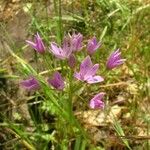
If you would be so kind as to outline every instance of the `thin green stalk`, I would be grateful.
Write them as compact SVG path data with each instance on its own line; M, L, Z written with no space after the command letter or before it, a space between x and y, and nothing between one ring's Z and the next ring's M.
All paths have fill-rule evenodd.
M61 5L61 0L58 0L58 8L57 5L57 1L55 0L53 0L54 6L55 15L58 16L57 27L57 32L56 30L57 38L57 42L61 45L63 40L61 39L63 38L62 33L62 20ZM62 61L60 63L62 71L63 71L63 70L64 66L63 68L64 65Z
M49 16L48 11L47 2L45 2L45 7L46 15L47 23L47 27L50 27Z
M131 150L131 148L129 144L127 139L125 139L121 138L121 136L125 136L124 130L122 128L119 122L116 120L115 116L111 111L113 118L112 117L113 123L113 125L116 132L120 137L123 143L124 143L129 150Z
M50 92L51 91L47 90L47 87L43 87L43 89L46 94L50 99L54 105L60 112L60 113L62 116L63 117L67 119L68 117L68 116L64 109L58 104L56 100Z
M14 134L15 134L16 137L21 139L22 144L28 149L31 150L36 150L36 149L29 139L28 138L24 133L24 132L19 129L19 128L15 126L10 122L8 120L9 124L8 122L9 126L10 130L11 129L10 131Z
M58 0L58 6L57 8L57 4L56 0L53 0L54 5L55 15L58 16L57 27L57 40L60 44L62 41L62 20L61 7L61 0Z
M47 65L47 69L49 70L53 70L52 64L49 62L52 61L47 59L47 55L43 55L43 59L46 65Z
M35 13L36 15L36 13L31 11L31 9L27 6L26 6L28 10L29 14L32 19L33 22L36 27L36 28L40 33L44 39L45 39L47 43L49 43L49 39L44 33L42 30L40 25L39 25L37 20L36 19ZM35 4L32 5L36 5L36 3L35 1L33 1ZM54 1L55 1L56 0L54 0ZM33 10L34 10L34 9L33 8Z
M77 119L75 117L73 113L72 96L73 98L73 70L70 71L69 80L69 89L68 94L69 92L68 108L69 117L69 121L78 128L82 136L86 139L87 139L87 135L83 128L81 126Z
M58 15L59 13L59 19L58 23L59 27L59 36L61 43L62 41L62 20L61 7L61 0L59 0L59 10Z
M36 66L36 71L39 72L38 59L38 55L36 51L34 51L34 55Z
M87 141L83 140L81 146L81 150L86 150L86 147Z
M79 150L80 149L81 141L81 136L80 136L76 138L74 150Z

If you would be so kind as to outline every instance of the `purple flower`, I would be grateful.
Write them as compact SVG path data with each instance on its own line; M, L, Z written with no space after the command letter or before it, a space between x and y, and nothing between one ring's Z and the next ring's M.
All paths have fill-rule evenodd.
M96 95L90 100L90 105L89 103L90 108L94 109L103 108L104 108L104 102L102 101L103 97L103 96L106 94L102 92Z
M76 63L76 59L74 55L73 54L71 55L70 56L68 60L68 65L69 63L70 68L74 68Z
M63 42L63 44L62 48L55 43L53 42L52 41L50 50L56 57L60 59L64 59L69 58L70 54L71 56L72 51L70 47L70 44L68 39L66 37Z
M52 42L51 45L50 50L57 58L62 59L68 59L74 50L75 51L79 51L82 47L82 40L83 36L79 33L80 34L73 34L72 36L68 36L64 37L63 43L62 47L58 46L56 43Z
M101 45L100 42L97 42L96 37L94 37L88 41L87 50L90 55L92 55L100 46Z
M101 76L97 76L95 75L99 67L99 64L97 64L93 65L91 61L91 59L88 55L82 62L80 66L80 71L75 73L74 75L78 80L85 81L90 84L95 83L102 82L104 80Z
M121 51L120 53L119 49L118 49L112 53L109 57L107 61L106 65L108 69L112 69L124 63L125 61L125 59L121 59Z
M26 88L28 90L35 90L39 89L40 86L38 82L34 77L30 77L29 79L21 81L21 83L20 83L22 87Z
M65 85L64 84L63 78L62 77L60 73L59 72L55 72L53 75L52 79L48 79L48 83L54 87L55 89L59 90L63 90Z
M71 48L73 52L78 51L80 51L82 48L82 43L83 35L79 33L77 34L73 33L72 37L71 35L70 38L70 42Z
M35 36L35 40L34 41L36 42L34 42L27 40L26 41L30 46L38 52L42 54L43 53L45 52L45 47L43 42L39 34L37 33Z

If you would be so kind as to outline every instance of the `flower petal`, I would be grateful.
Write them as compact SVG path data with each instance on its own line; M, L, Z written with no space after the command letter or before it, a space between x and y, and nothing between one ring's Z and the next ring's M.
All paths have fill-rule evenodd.
M90 72L90 70L92 66L92 64L90 56L87 56L82 62L80 66L80 73L82 76L86 76L85 75L89 70Z
M55 72L53 75L52 79L48 79L48 83L50 84L55 88L59 90L62 90L64 87L65 86L64 83L63 79L60 73L59 72Z
M39 34L37 33L36 37L35 35L35 40L37 44L38 50L38 51L42 53L45 52L45 47L43 42Z
M74 75L75 78L79 80L84 81L84 79L80 74L80 73L75 72Z
M63 51L56 43L52 42L51 45L51 49L50 50L56 57L61 59L65 59L65 56L63 55Z
M103 108L104 108L104 102L102 101L103 97L105 94L106 93L102 92L96 95L90 100L90 105L89 103L90 108L94 109Z
M82 43L83 35L79 33L77 34L74 33L70 38L71 43L71 47L72 51L78 51L82 49Z
M62 49L55 43L53 41L51 44L51 50L53 53L58 55L62 53Z
M85 73L84 79L87 80L85 79L89 78L89 76L94 76L96 73L99 67L99 64L95 64L91 69L90 68L86 74Z
M33 49L37 49L36 44L34 42L27 40L26 39L27 44L31 46Z
M93 101L95 100L91 100L89 105L91 109L92 108L93 109L104 108L104 102L99 100L97 100Z
M96 37L93 37L93 38L89 40L87 46L87 50L90 55L92 54L100 47L101 43L99 41L98 43Z
M31 78L21 81L21 83L20 83L22 87L26 88L28 90L35 90L39 89L40 86L38 82L34 77L29 77Z
M112 53L108 58L106 65L108 69L112 69L124 63L125 59L121 59L121 51L120 53L118 48L117 50Z
M63 43L63 52L62 50L63 55L67 58L69 58L70 54L71 56L72 50L70 47L70 45L69 41L70 43L69 38L68 40L65 36Z
M125 62L126 59L121 59L117 61L112 64L111 67L113 68L117 67L121 65Z
M91 76L85 81L88 81L86 82L90 84L97 83L104 81L104 80L105 79L100 76L93 76L95 77Z
M68 65L71 67L69 68L74 68L76 63L76 59L74 55L73 54L69 56L71 57L68 58Z

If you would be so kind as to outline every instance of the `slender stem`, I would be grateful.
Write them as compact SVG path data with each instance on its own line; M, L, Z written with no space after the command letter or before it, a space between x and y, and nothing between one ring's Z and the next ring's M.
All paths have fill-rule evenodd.
M44 55L43 58L44 61L47 66L48 71L49 70L52 70L53 72L53 68L51 63L49 62L52 60L48 60L46 55Z
M50 92L45 89L43 89L47 95L50 99L51 101L54 105L60 112L60 113L62 116L63 117L67 119L68 118L68 114L66 112L59 104ZM44 87L43 86L43 88L44 88Z
M58 16L57 27L57 32L56 30L57 36L57 42L61 45L63 40L62 39L62 20L61 5L61 0L58 0L58 8L57 5L57 1L55 0L53 0L54 5L55 15ZM63 65L64 67L62 60L60 63L62 71L63 71Z
M67 93L69 93L68 108L69 117L70 123L71 123L77 127L84 138L87 139L87 135L83 128L81 126L77 119L75 117L73 113L73 107L72 103L73 93L73 70L70 70L69 79L69 92Z
M55 15L58 16L57 27L57 41L60 43L62 43L62 20L61 7L61 0L58 0L58 6L57 8L57 4L56 0L53 0L54 4Z
M36 66L36 71L39 72L38 57L38 55L36 51L34 49L34 55Z
M59 29L59 36L61 43L62 41L62 20L61 7L61 0L57 0L59 1L59 12L58 10L59 19L58 23Z

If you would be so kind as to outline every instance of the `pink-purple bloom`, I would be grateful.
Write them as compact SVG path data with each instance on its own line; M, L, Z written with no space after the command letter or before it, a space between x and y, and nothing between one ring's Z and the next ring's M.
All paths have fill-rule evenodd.
M64 37L63 43L62 47L58 46L56 43L52 42L51 45L50 50L57 58L62 59L68 59L72 53L73 52L81 50L82 46L82 41L83 37L82 34L79 33L77 34L74 33L71 37L71 35L67 36Z
M82 45L83 35L80 33L76 34L74 32L72 36L70 36L70 45L73 52L78 51L80 51L82 49Z
M119 66L125 62L125 59L122 59L121 56L121 52L119 50L121 49L118 49L112 53L111 54L108 59L106 65L108 69L112 69L118 66Z
M65 85L64 82L64 81L60 73L56 71L53 75L54 76L50 79L48 79L48 83L56 89L59 90L63 90Z
M20 85L21 83L21 86L30 91L31 90L36 90L40 88L39 82L33 77L29 77L31 78L21 81Z
M64 59L69 58L70 54L71 56L72 51L70 47L70 44L68 39L66 38L64 38L63 44L62 48L55 43L53 42L52 41L50 51L58 58L60 59Z
M88 53L91 55L100 47L101 43L99 41L98 43L96 37L94 37L88 41L87 48Z
M100 92L102 93L96 94L90 101L90 105L89 103L90 108L95 109L104 108L104 102L101 100L103 100L103 96L106 94L104 92Z
M90 56L87 56L82 62L80 66L80 71L75 73L74 76L74 77L78 79L78 80L85 81L90 84L95 83L102 82L104 80L101 76L95 75L99 67L99 64L95 64L95 65L92 64Z
M71 54L68 60L68 66L69 64L70 68L74 68L76 63L76 59L74 55L72 54Z
M40 53L44 53L45 51L45 47L43 42L42 39L38 33L35 35L35 37L34 42L27 40L26 41L28 44L29 45L38 52Z

